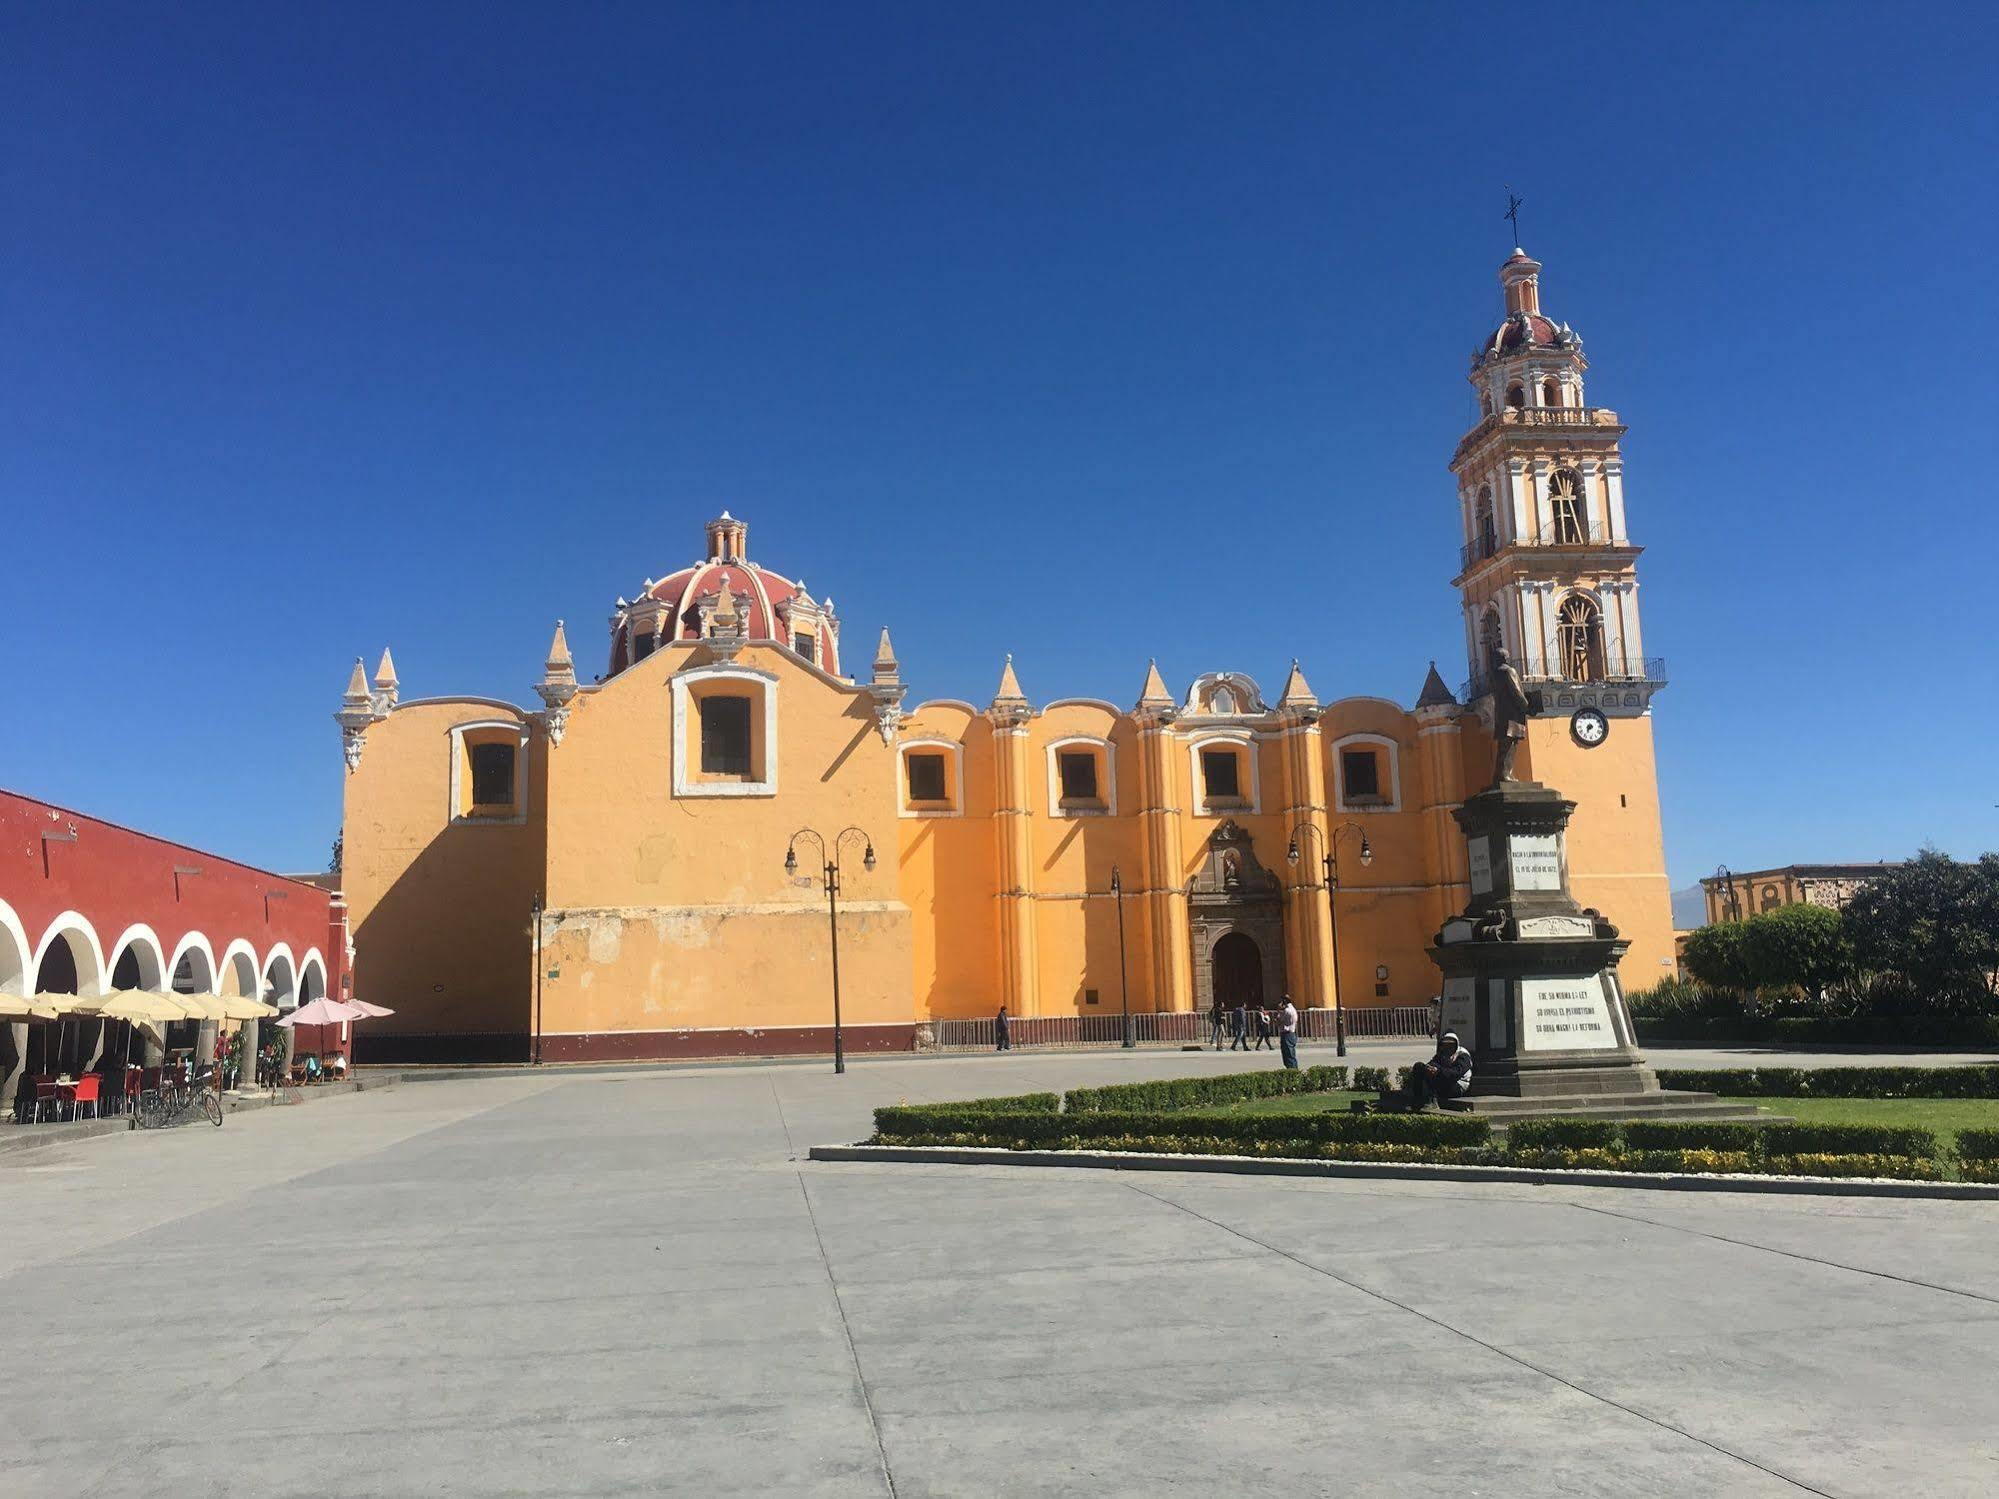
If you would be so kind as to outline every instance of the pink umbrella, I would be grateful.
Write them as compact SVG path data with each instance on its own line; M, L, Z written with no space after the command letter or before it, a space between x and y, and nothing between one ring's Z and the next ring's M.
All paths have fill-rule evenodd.
M278 1020L277 1024L282 1027L295 1027L301 1024L319 1025L336 1024L364 1017L370 1012L350 1003L323 996L300 1007Z
M304 1005L278 1020L277 1025L294 1029L301 1024L321 1027L339 1024L365 1017L369 1012L357 1004L323 996ZM323 1046L323 1036L317 1044Z
M393 1015L396 1011L361 1000L355 999L341 1002L352 1006L367 1017L381 1017Z

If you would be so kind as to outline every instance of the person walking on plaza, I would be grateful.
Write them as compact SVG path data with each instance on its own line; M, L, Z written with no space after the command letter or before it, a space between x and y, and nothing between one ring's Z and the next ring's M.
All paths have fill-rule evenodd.
M1213 1002L1209 1016L1209 1044L1217 1051L1222 1050L1222 1039L1225 1021L1225 1012L1222 998L1218 995Z
M1241 1050L1250 1050L1248 1039L1248 1017L1245 1003L1239 1000L1230 1013L1229 1021L1231 1038L1230 1051Z
M1298 1014L1290 995L1285 993L1280 1018L1280 1046L1282 1065L1289 1070L1298 1070L1297 1045Z
M1257 1039L1255 1049L1273 1049L1275 1044L1273 1022L1271 1013L1267 1006L1260 1006L1256 1014L1256 1023Z
M1006 1005L1002 1004L998 1009L995 1018L996 1051L1005 1052L1011 1049L1009 1016Z

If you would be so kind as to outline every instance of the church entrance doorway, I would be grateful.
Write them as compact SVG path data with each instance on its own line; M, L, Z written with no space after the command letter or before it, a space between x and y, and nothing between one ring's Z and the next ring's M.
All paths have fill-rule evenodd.
M1212 992L1226 1010L1240 1004L1254 1010L1263 1004L1262 956L1255 940L1241 932L1229 932L1218 940L1212 954Z

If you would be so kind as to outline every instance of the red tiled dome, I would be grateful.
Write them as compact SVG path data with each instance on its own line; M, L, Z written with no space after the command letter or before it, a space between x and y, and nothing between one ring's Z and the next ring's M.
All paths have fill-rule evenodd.
M621 599L612 620L611 674L622 671L645 653L635 649L635 613L648 636L659 612L648 606L651 600L667 607L658 622L659 642L696 640L702 636L702 608L718 599L725 585L735 598L749 640L773 641L795 648L798 634L808 634L812 641L811 659L829 672L838 673L838 632L832 611L811 598L797 582L748 561L746 554L747 526L726 513L708 526L709 559L652 582L630 604ZM791 618L788 606L802 606L805 619Z

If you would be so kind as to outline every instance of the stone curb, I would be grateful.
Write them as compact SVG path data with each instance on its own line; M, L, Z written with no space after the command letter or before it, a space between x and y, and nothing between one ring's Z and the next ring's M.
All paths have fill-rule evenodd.
M1878 1197L1999 1201L1999 1185L1876 1179L1649 1173L1300 1159L1098 1151L1011 1150L952 1147L838 1145L810 1147L812 1161L1027 1166L1414 1181L1486 1182L1819 1196Z

